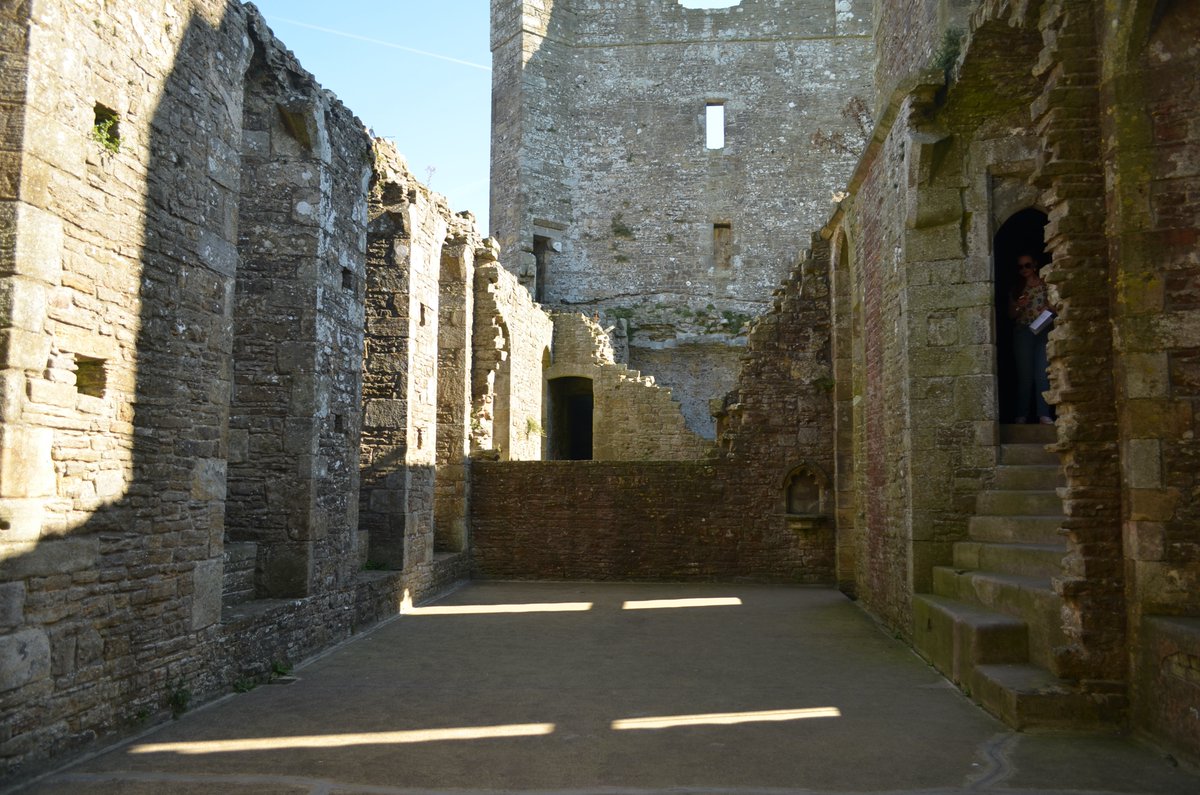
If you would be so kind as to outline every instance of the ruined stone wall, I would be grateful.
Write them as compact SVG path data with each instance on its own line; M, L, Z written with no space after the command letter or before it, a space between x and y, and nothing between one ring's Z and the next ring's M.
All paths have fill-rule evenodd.
M563 312L554 314L554 342L552 363L545 375L547 380L565 377L587 378L592 382L593 406L592 440L594 460L692 460L704 457L711 444L687 427L679 405L673 399L671 390L657 386L654 379L615 362L608 336L598 323L580 314Z
M821 245L796 268L791 281L777 292L774 308L754 325L737 391L730 395L722 413L720 446L698 461L702 440L686 431L666 391L632 380L623 366L612 364L603 329L578 314L555 313L555 359L549 374L593 378L596 412L637 410L646 415L624 414L615 422L595 423L595 461L504 463L474 462L471 470L473 561L476 573L484 577L620 579L715 579L743 577L792 582L833 583L835 574L832 472L828 247ZM796 513L787 496L797 479L816 488L816 504ZM641 428L643 433L602 440L604 423ZM647 396L642 404L628 397L629 390ZM606 450L621 454L604 461ZM680 453L677 461L661 460Z
M436 455L438 475L435 487L434 520L435 552L462 552L467 544L466 513L467 509L466 460L468 454L472 403L470 398L474 307L474 269L476 253L482 242L474 226L474 219L469 216L455 216L452 230L442 250L439 280L437 416Z
M289 75L294 59L272 49L273 37L262 23L251 23L252 54L245 82L239 161L223 163L225 179L241 182L237 216L239 257L234 298L234 385L230 414L229 496L226 529L229 540L257 544L256 591L259 596L303 596L319 583L327 589L346 582L357 567L348 565L356 546L357 501L350 498L357 486L357 421L361 375L357 364L362 330L362 224L365 220L364 186L368 177L367 146L358 121L341 106L331 105L303 81ZM231 154L227 144L213 146L217 154ZM334 222L337 215L347 215L347 224Z
M1061 629L1067 642L1054 646L1050 669L1100 699L1119 706L1128 685L1134 725L1188 755L1200 748L1194 714L1200 629L1196 623L1196 527L1189 499L1193 480L1191 362L1198 341L1192 328L1197 213L1191 189L1196 180L1196 10L1171 3L1109 4L1049 0L1022 5L986 1L973 7L963 53L943 71L920 73L933 35L891 40L896 22L920 9L903 2L881 4L879 75L880 123L827 235L847 243L838 256L848 295L835 291L835 328L849 355L837 355L839 381L849 376L854 399L836 416L853 427L837 444L850 443L859 596L868 607L904 632L911 595L927 590L930 567L948 563L948 544L961 537L976 494L994 475L1001 361L995 333L996 273L1011 265L998 259L992 236L1015 212L1028 207L1045 212L1046 277L1059 315L1050 337L1051 392L1065 488L1060 488L1067 553L1053 584L1064 605ZM922 5L928 16L913 15L913 30L938 30L953 7Z
M214 0L195 0L166 8L116 1L85 10L62 3L21 4L5 10L4 47L27 52L28 69L5 70L3 97L25 104L7 125L1 184L7 186L3 323L3 430L0 451L0 748L6 784L88 744L166 717L169 703L196 702L227 692L235 679L265 676L274 661L293 662L396 609L406 583L398 574L361 574L355 515L366 205L371 146L360 122L312 80L249 8ZM298 548L286 579L294 601L261 599L274 552ZM264 498L290 523L229 545L226 534L245 532ZM244 464L258 460L281 479L281 489L273 492Z
M513 274L503 268L495 258L498 252L492 240L480 253L475 276L475 298L476 306L473 345L471 448L476 453L486 451L502 460L542 460L544 451L546 418L544 373L553 339L553 325L549 315L535 302Z
M402 159L387 143L377 143L378 176L372 191L370 250L367 271L368 317L363 410L364 438L362 452L363 487L359 495L363 513L362 526L369 535L369 560L374 564L400 570L431 562L433 547L433 503L436 427L439 279L442 246L447 233L449 212L409 173Z
M869 100L870 3L823 0L746 0L733 9L686 10L673 0L642 0L622 4L592 0L561 0L534 15L526 2L525 31L545 26L545 38L524 33L537 42L518 69L512 39L519 18L507 2L493 5L496 107L519 103L521 118L501 117L495 133L493 221L506 263L517 263L526 252L523 278L551 306L601 313L602 326L615 326L628 342L628 364L673 389L691 428L711 439L714 429L707 402L733 388L737 361L726 346L744 342L744 323L768 307L769 290L786 275L807 237L802 230L823 224L830 193L843 183L855 159ZM722 105L727 122L724 149L705 148L706 104ZM553 245L537 247L539 237Z
M860 518L857 538L858 595L868 609L903 627L911 588L905 575L909 567L905 496L907 485L908 442L902 433L907 421L904 401L888 400L903 383L903 357L896 352L903 341L896 333L900 326L899 268L896 259L901 250L902 210L897 204L896 188L906 180L903 168L904 134L893 128L884 141L874 166L854 195L853 260L852 276L863 317L863 355L861 374L855 377L856 393L862 407L862 427L854 464L859 477Z
M875 3L874 34L875 43L874 72L876 118L881 113L894 89L916 73L929 68L943 68L953 60L962 37L968 28L971 15L981 0L888 0Z

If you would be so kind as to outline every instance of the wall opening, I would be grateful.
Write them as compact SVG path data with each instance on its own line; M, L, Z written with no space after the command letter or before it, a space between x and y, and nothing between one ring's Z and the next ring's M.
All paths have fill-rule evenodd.
M725 148L725 105L720 102L707 102L705 112L705 134L706 148L710 150L719 150Z
M98 103L94 107L94 119L92 131L92 138L109 151L115 153L120 150L121 138L119 116L116 111Z
M1021 293L1024 281L1017 267L1018 258L1033 257L1041 266L1046 263L1044 251L1044 230L1048 216L1034 208L1026 208L1012 215L996 232L993 243L994 287L995 304L997 396L999 422L1007 424L1022 418L1036 422L1039 415L1032 391L1026 387L1022 396L1017 391L1032 375L1036 385L1038 368L1044 368L1044 352L1039 358L1037 351L1044 351L1046 329L1040 333L1040 339L1030 339L1031 335L1013 314L1014 302ZM1018 353L1021 357L1021 368L1018 367ZM1053 408L1049 407L1049 416L1053 417Z
M549 384L549 417L550 421L549 436L550 458L554 460L588 460L592 459L593 433L593 385L591 379L579 377L564 377L551 380Z
M76 370L76 389L81 394L103 399L106 386L105 360L76 354L75 358Z
M511 355L511 337L505 323L499 322L499 331L501 338L501 347L498 352L499 362L494 383L494 402L493 447L499 454L501 460L511 460L512 418L511 394L512 390Z
M739 6L742 0L678 0L678 4L684 8L691 9L725 9Z
M713 228L713 267L726 269L732 267L733 250L732 223L714 223Z
M553 250L551 238L535 234L533 242L533 254L535 258L535 284L534 299L540 303L545 303L545 286L548 263Z

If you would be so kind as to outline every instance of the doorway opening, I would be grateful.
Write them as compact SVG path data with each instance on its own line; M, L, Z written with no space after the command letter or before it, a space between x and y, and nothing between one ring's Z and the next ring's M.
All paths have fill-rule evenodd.
M1041 266L1047 264L1044 249L1044 230L1047 220L1046 214L1035 208L1026 208L1015 213L998 229L993 240L994 296L996 337L998 418L1001 424L1010 424L1023 417L1037 423L1038 414L1032 392L1018 396L1019 377L1014 344L1017 322L1010 314L1010 306L1013 299L1021 293L1023 282L1017 268L1017 260L1024 255L1032 256ZM1049 416L1053 417L1053 408L1049 407Z
M549 381L550 409L548 413L550 421L549 435L550 459L555 460L588 460L592 459L593 387L591 379L579 377L563 377Z

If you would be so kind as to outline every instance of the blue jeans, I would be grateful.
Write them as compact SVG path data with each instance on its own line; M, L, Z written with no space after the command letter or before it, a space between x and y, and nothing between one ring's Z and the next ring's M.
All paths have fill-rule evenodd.
M1013 347L1017 377L1017 388L1015 414L1018 418L1028 417L1030 397L1035 400L1037 417L1050 417L1050 409L1043 395L1049 388L1047 355L1046 348L1049 329L1045 329L1039 334L1034 334L1025 324L1018 324L1013 331Z

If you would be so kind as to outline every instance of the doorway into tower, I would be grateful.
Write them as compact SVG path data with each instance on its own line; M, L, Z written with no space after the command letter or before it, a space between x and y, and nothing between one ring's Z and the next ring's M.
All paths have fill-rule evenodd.
M548 413L549 425L549 451L551 460L590 460L593 456L593 385L591 379L580 377L563 377L550 380L548 386L550 404Z
M1016 212L1005 221L996 232L993 241L994 290L998 416L1000 424L1009 424L1022 420L1036 422L1044 410L1049 417L1054 418L1053 407L1039 409L1035 393L1039 390L1039 370L1045 368L1044 345L1050 326L1043 326L1036 332L1029 328L1027 314L1019 305L1020 297L1029 285L1018 264L1034 261L1039 269L1047 263L1044 240L1044 230L1047 220L1046 214L1035 208L1029 207Z

